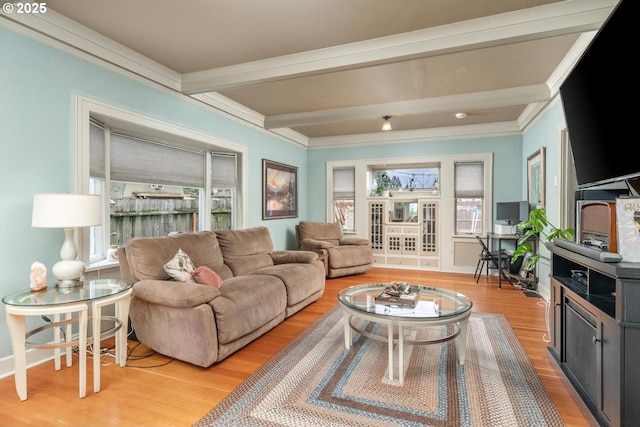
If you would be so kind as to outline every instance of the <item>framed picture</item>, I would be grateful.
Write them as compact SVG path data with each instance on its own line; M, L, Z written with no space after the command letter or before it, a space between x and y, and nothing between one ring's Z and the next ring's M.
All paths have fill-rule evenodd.
M263 159L263 219L293 218L298 217L298 199L297 188L298 184L296 167L291 166Z
M528 203L530 209L543 208L545 207L545 148L544 146L527 158Z

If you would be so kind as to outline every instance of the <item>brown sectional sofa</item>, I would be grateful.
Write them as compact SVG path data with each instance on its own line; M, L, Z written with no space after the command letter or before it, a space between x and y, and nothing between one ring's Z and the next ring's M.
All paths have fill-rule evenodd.
M325 287L324 267L317 254L309 251L274 251L269 230L264 226L249 229L205 231L167 237L130 239L125 248L120 248L119 259L122 278L134 282L130 313L131 323L137 338L148 347L162 354L200 366L207 367L223 359L274 327L285 319L321 297ZM207 266L223 279L222 287L217 288L203 284L173 281L164 270L164 264L174 257L180 248L189 256L195 266Z

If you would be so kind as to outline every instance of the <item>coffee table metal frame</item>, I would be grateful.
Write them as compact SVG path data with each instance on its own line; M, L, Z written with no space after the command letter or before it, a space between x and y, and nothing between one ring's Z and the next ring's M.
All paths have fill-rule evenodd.
M345 345L346 349L350 349L353 339L353 331L372 339L388 343L388 364L389 380L394 382L394 365L393 350L394 344L398 343L399 375L398 383L403 384L404 380L404 369L402 365L405 343L414 345L435 344L445 342L458 337L458 360L460 365L464 365L466 356L466 335L468 319L471 313L472 302L465 296L455 292L442 289L418 285L421 300L438 301L440 305L440 312L437 316L417 314L414 308L407 307L383 306L374 304L374 296L380 293L389 283L384 284L368 284L352 286L339 292L338 299L344 314L344 325ZM404 327L429 327L447 325L454 325L454 331L449 335L433 340L404 340ZM354 324L354 317L369 321L387 325L387 336L378 335L365 331ZM398 332L394 334L396 327Z

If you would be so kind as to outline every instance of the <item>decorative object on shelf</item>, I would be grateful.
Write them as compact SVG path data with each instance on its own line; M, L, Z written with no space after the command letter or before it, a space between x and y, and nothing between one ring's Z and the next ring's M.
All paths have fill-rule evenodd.
M45 265L39 262L35 262L31 265L30 272L30 287L31 291L39 291L47 289L47 270Z
M408 283L404 282L393 282L382 291L375 299L376 304L391 305L405 307L415 307L419 294L419 288Z
M106 257L108 261L117 261L118 259L118 246L116 245L110 245L109 249L107 251Z
M85 268L84 262L77 259L77 250L74 240L74 228L81 227L99 226L102 222L102 208L99 195L55 193L34 194L32 221L32 228L64 228L65 239L60 252L61 260L53 266L52 271L58 280L56 286L61 287L81 286Z
M542 256L540 253L533 253L532 243L527 242L531 237L539 240L543 239L547 242L551 242L556 238L568 240L573 240L575 232L573 228L560 229L550 223L546 216L546 211L543 207L531 211L527 220L520 223L517 227L523 233L517 243L517 247L512 256L511 263L514 263L520 256L531 255L525 257L525 261L522 267L524 271L532 271L540 260L543 259L549 262L549 257Z
M640 262L640 198L616 198L616 220L617 224L618 252L624 261L633 262Z
M263 159L263 212L262 219L294 218L298 217L297 168L295 167Z
M528 201L530 209L537 209L545 207L545 147L543 146L538 150L527 158L527 165Z

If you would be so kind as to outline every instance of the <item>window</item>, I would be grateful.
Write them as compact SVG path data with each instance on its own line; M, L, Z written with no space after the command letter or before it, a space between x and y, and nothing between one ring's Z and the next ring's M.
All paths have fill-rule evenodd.
M90 142L89 146L90 167L89 176L91 193L103 195L105 216L110 218L100 227L93 227L90 233L90 263L104 260L108 245L123 246L132 238L164 236L172 232L192 232L204 229L230 229L235 225L233 218L237 181L237 156L233 153L217 153L182 147L178 145L135 135L105 126L93 120L90 126ZM210 180L205 179L209 169ZM205 214L210 209L210 218ZM207 194L211 196L207 199L203 196Z
M440 167L435 165L428 167L409 168L403 169L378 169L374 170L374 188L381 187L384 189L391 189L396 190L400 189L417 190L429 189L430 190L437 190L438 186L440 171Z
M355 231L355 169L350 168L344 169L333 169L333 196L334 220L342 226L343 231Z
M484 178L484 162L455 162L455 167L454 171L455 177L455 234L483 234Z
M231 229L235 228L235 223L233 213L233 208L236 198L237 193L236 189L237 185L237 156L234 154L210 152L211 160L211 229Z

